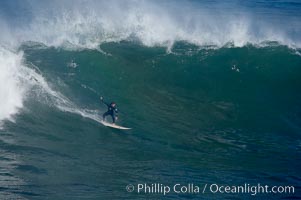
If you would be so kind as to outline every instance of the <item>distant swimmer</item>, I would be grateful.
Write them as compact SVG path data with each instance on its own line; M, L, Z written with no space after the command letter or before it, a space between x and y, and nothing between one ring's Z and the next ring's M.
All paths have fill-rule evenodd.
M106 116L110 115L112 117L112 121L114 125L115 123L115 122L118 118L118 112L117 107L115 102L111 102L110 104L104 101L103 98L104 97L100 97L101 102L105 104L108 108L107 113L106 111L103 115L103 121L105 121Z

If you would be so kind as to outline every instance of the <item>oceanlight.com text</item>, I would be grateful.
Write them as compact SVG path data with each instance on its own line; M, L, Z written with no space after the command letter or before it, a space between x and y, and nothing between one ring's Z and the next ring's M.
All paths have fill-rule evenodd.
M255 196L253 195L262 194L267 194L271 193L276 194L278 193L279 194L285 193L290 194L294 194L295 190L294 186L276 186L262 185L259 183L256 185L251 185L246 183L243 185L236 186L234 185L225 185L211 184L209 187L209 191L212 193L223 193L242 194L249 194Z

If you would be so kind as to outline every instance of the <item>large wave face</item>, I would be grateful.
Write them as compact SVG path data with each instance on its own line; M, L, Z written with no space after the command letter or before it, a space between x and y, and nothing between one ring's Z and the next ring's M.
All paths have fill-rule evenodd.
M100 42L117 41L128 39L137 40L148 46L161 45L171 47L174 42L180 40L199 45L210 45L223 46L230 43L236 46L242 46L248 43L258 44L268 41L274 41L294 47L300 47L300 36L301 31L300 12L301 4L297 2L276 2L272 4L260 2L246 2L242 3L235 1L216 2L174 1L83 1L79 0L73 1L42 1L28 0L26 1L2 1L0 10L2 15L1 26L2 33L1 41L12 44L17 44L21 42L32 41L54 46L66 45L93 48L97 47Z
M271 4L264 2L253 2L238 3L237 1L213 2L179 1L98 1L94 0L86 1L79 0L71 1L50 1L22 0L12 1L5 0L0 2L0 20L1 34L0 39L1 82L2 110L0 120L9 117L21 107L24 97L24 92L28 89L27 84L20 83L20 77L24 77L25 68L22 62L22 53L18 53L20 46L25 43L47 45L45 46L63 47L69 49L79 49L83 48L98 49L101 43L116 42L127 40L138 42L147 46L163 46L171 50L175 42L182 41L195 45L204 47L211 46L217 47L228 46L243 46L247 44L260 45L268 45L274 42L298 49L300 47L301 19L300 11L301 5L298 1L284 2L275 2ZM8 83L8 87L3 83Z
M47 46L62 47L70 49L77 49L81 48L98 49L101 43L112 42L118 42L124 40L137 41L147 46L164 46L171 50L176 41L184 41L199 46L212 46L219 47L227 45L242 46L250 43L256 45L266 44L272 41L296 48L300 48L301 19L300 15L301 5L298 1L284 2L275 2L271 4L264 2L250 2L240 3L236 1L228 1L222 2L171 1L99 1L94 0L86 1L79 0L71 1L55 1L19 0L13 1L5 0L0 2L0 22L1 34L0 38L1 84L1 119L9 118L21 108L25 92L28 88L27 84L23 84L20 80L26 70L23 64L22 53L17 53L21 44L28 43L39 43Z

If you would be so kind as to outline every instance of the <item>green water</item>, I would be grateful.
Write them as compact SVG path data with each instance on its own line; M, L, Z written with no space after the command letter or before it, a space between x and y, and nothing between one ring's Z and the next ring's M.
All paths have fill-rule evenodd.
M185 184L192 183L201 185L214 183L235 185L247 183L251 184L292 185L298 189L295 194L278 194L274 197L300 197L301 109L300 103L301 67L301 57L286 47L278 45L259 48L252 46L247 46L240 48L203 49L184 43L177 43L170 54L164 48L156 47L148 48L132 42L105 43L100 47L105 54L95 50L69 51L58 48L42 48L38 46L22 46L27 67L34 69L45 78L52 90L61 94L72 102L71 111L63 111L64 103L52 99L51 94L44 95L39 89L33 90L29 93L22 113L16 116L15 123L7 122L1 134L1 150L5 158L1 165L7 169L6 179L14 179L9 187L1 185L5 191L31 199L153 199L162 198L161 194L146 194L128 193L125 189L127 184L149 183L159 183L170 185L177 183ZM100 94L109 100L116 101L121 114L119 124L133 128L128 131L120 131L104 127L96 121L106 109L99 101ZM202 194L170 194L165 198L205 198L253 199L251 194L213 194L209 192ZM93 114L86 117L76 111ZM268 198L265 193L256 198ZM69 66L71 62L76 63L76 67Z

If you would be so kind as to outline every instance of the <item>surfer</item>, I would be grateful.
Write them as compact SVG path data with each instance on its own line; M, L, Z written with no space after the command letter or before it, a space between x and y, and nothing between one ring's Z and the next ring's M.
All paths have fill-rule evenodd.
M115 124L115 122L118 118L118 112L117 107L115 102L111 102L110 104L105 102L103 99L103 97L100 97L101 102L105 104L108 108L107 113L106 111L103 115L103 121L105 121L106 116L110 115L112 118L113 124Z

